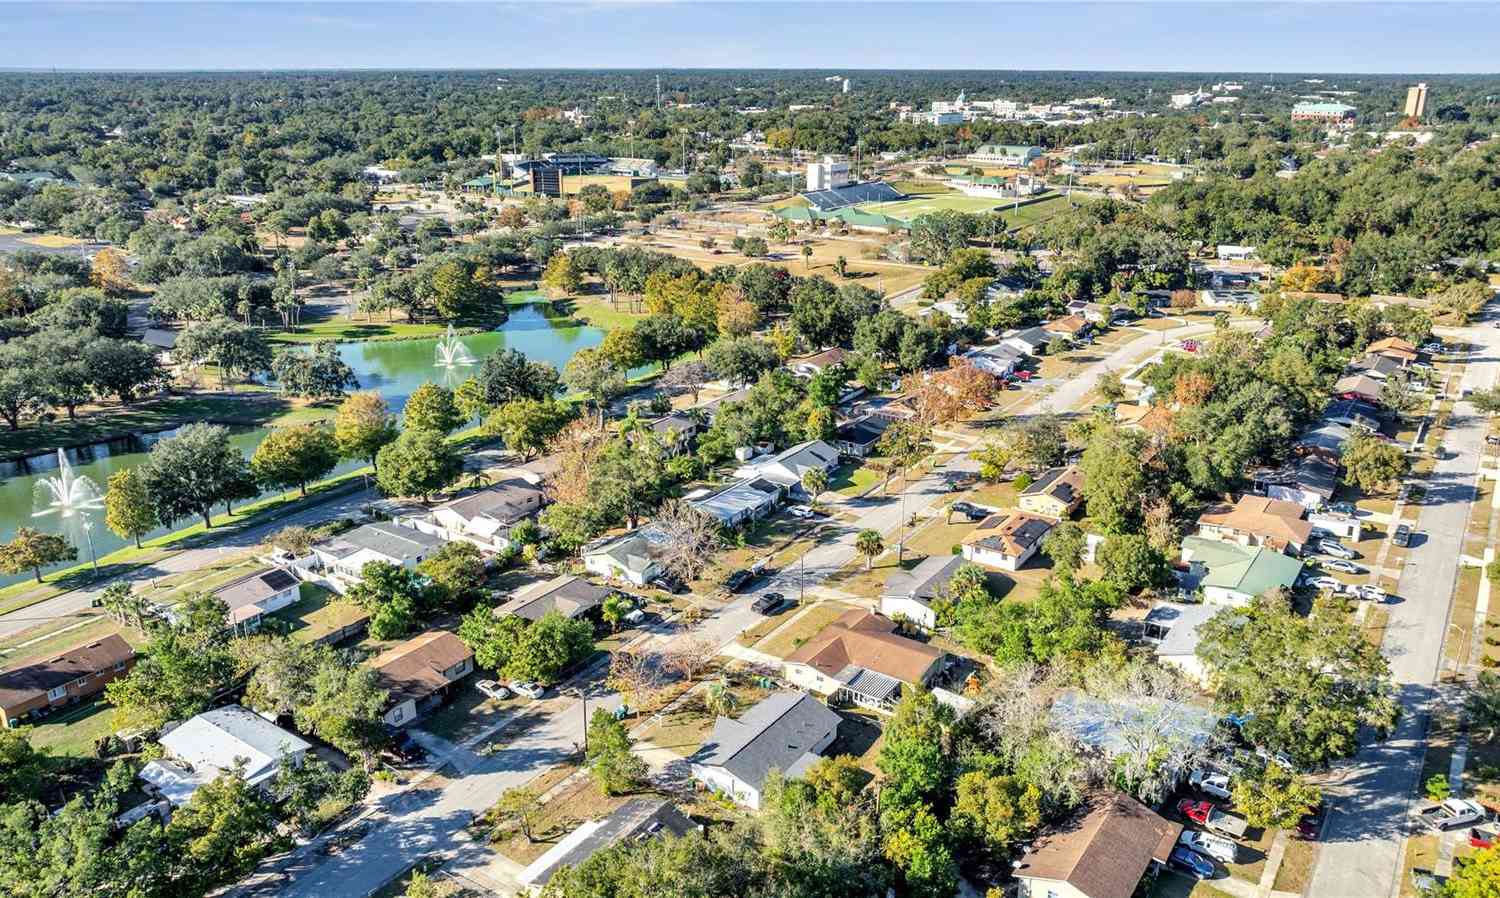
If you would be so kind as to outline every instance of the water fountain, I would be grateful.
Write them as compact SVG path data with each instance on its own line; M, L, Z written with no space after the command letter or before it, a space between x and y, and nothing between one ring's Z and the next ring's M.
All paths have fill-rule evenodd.
M442 370L446 380L453 380L459 368L469 367L475 364L476 360L465 345L456 335L452 324L450 322L445 336L436 343L434 367Z
M34 517L57 515L66 530L80 529L88 543L92 563L97 574L97 561L92 538L93 521L90 514L103 508L103 495L94 480L86 475L75 475L63 449L57 449L58 473L38 480L34 487Z

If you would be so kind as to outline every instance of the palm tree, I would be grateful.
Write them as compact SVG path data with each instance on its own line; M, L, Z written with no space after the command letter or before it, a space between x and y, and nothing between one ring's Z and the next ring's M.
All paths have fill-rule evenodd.
M613 593L605 599L601 608L601 618L610 625L612 632L617 631L620 623L633 608L633 604L617 593Z
M817 468L810 468L802 475L802 486L811 498L811 504L816 507L820 494L828 489L829 483L827 473Z
M867 529L860 532L856 539L855 547L857 552L866 557L866 570L870 569L874 558L882 553L885 548L882 536L877 530Z
M805 271L810 271L810 261L814 253L813 249L810 244L803 244L801 252L805 263Z

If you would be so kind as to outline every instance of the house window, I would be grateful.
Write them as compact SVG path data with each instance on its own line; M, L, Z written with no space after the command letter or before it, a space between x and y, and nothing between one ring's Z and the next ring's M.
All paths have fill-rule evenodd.
M393 713L393 722L398 722L402 720L404 716L404 709L401 707L397 707Z
M126 662L122 661L115 664L113 668L114 671L121 671L125 670L126 666Z
M50 689L47 694L49 700L55 701L65 698L67 693L67 687L65 685Z

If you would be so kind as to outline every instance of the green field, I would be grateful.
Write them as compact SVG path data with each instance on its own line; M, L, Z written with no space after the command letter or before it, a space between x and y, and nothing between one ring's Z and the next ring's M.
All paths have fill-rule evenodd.
M928 195L904 200L881 203L863 204L859 206L860 211L877 213L905 221L909 221L921 215L947 210L953 210L968 213L978 213L992 210L1006 201L999 198L973 197L958 193Z

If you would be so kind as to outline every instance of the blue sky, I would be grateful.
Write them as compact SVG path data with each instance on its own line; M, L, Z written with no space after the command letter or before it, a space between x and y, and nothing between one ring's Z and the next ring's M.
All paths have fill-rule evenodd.
M127 69L422 68L924 68L1445 73L1500 71L1500 28L1495 4L1220 3L802 3L534 2L521 4L455 3L0 3L0 67Z

